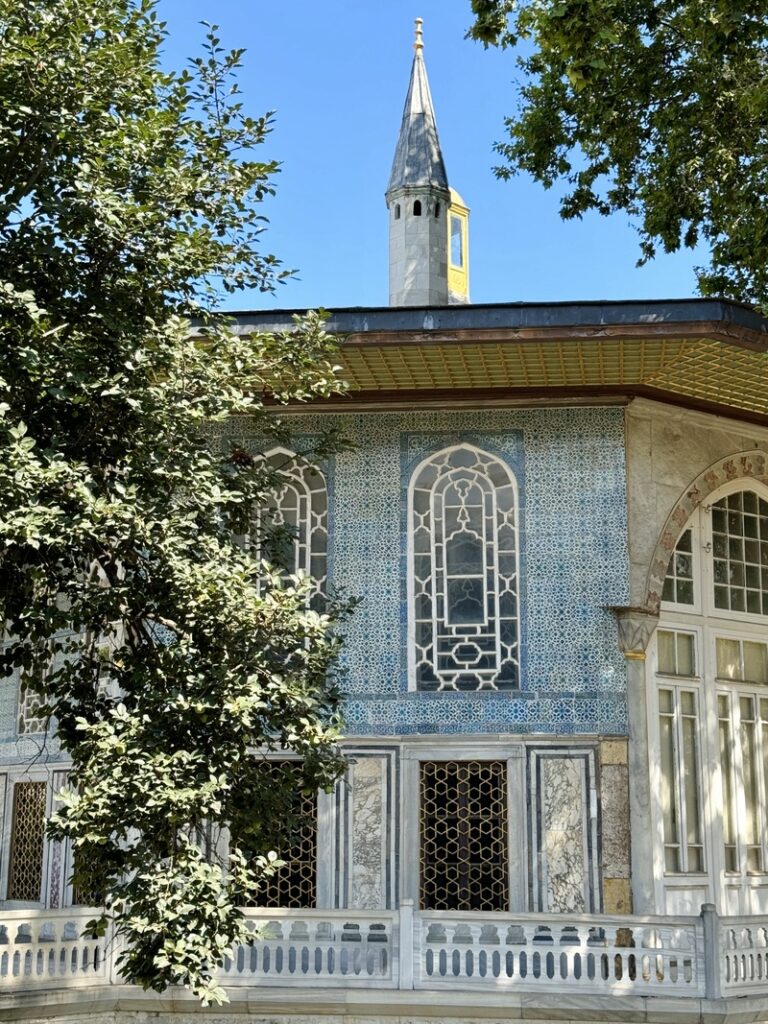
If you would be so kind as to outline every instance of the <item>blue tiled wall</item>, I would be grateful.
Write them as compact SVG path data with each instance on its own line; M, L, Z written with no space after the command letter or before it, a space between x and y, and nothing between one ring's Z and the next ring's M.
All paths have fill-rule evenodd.
M323 416L323 423L334 422L355 442L356 450L338 455L326 467L329 485L330 565L332 581L364 599L347 628L345 654L348 734L357 735L504 733L626 733L625 671L613 618L604 606L628 603L628 567L622 409L609 408L424 412ZM405 489L411 469L430 453L462 440L493 452L506 461L519 482L522 595L521 691L515 693L408 693L405 641ZM5 758L28 755L28 748L41 746L38 737L15 746L16 687L6 680L0 690L0 740ZM315 417L301 416L294 421L296 437L308 444L320 425ZM259 445L243 420L226 425L227 432L247 444Z
M355 444L355 451L340 454L325 468L330 482L331 580L363 600L348 627L345 654L348 733L361 736L430 733L626 733L625 668L618 646L615 620L603 607L628 603L628 562L622 409L608 408L381 413L323 417L342 427ZM429 454L463 440L493 452L506 461L519 480L521 500L522 685L519 693L408 693L405 641L405 490L412 468ZM303 416L293 423L297 438L309 444L319 424Z

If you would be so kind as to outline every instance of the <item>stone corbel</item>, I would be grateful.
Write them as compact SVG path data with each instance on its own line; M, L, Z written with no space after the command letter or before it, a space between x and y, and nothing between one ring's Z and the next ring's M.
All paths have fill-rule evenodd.
M658 613L651 612L647 608L626 606L607 606L615 616L618 628L620 649L626 659L644 661L646 657L646 651L652 635L659 621Z

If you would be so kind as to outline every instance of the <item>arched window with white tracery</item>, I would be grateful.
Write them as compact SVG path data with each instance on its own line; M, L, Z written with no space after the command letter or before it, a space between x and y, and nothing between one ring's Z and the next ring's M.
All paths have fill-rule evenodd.
M663 879L663 908L668 912L687 912L697 902L715 901L724 913L754 913L768 905L768 489L741 481L725 486L695 511L681 533L669 565L663 592L660 621L652 647L657 758L652 758L651 773L656 793L659 879Z
M264 456L276 477L276 485L267 507L259 511L250 525L251 532L240 536L239 541L257 556L282 569L287 576L301 573L311 576L314 581L312 602L320 600L327 582L327 552L328 548L327 515L328 503L325 477L320 470L286 449L273 449Z
M519 609L517 487L512 472L499 458L465 443L434 454L415 469L409 486L409 672L411 688L423 690L506 690L519 686Z

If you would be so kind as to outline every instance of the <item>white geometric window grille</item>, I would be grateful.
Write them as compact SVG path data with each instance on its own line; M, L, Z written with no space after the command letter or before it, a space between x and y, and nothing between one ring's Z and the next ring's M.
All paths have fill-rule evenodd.
M501 460L466 443L434 454L414 471L409 490L409 509L410 677L418 690L501 690L519 687L519 648L517 491L514 476Z
M45 733L47 724L45 718L38 715L39 709L45 701L33 685L25 685L20 681L19 686L17 732L20 736L40 735Z
M243 537L244 546L251 548L258 558L266 560L282 570L287 576L301 573L311 576L314 582L311 599L313 605L321 603L327 580L327 490L324 476L318 469L286 449L275 449L265 456L268 463L280 475L281 483L274 493L266 512L255 519L255 537ZM278 539L264 539L261 526L288 527L287 531L278 534Z
M726 496L712 505L712 545L714 581L714 602L717 609L768 615L768 502L752 491L746 490Z
M38 716L37 711L45 702L41 692L49 668L50 656L48 650L42 649L29 677L25 680L20 669L15 670L13 678L18 681L17 728L17 734L21 736L41 735L47 733L47 718Z

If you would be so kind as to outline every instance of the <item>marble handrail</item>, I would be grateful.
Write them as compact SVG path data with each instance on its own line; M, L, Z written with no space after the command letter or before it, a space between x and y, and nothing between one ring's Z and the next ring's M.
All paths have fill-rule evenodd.
M768 917L719 917L711 905L705 905L699 917L525 914L416 911L408 900L396 911L247 909L246 916L257 942L238 948L218 973L226 987L262 986L440 990L449 987L491 992L501 989L592 995L630 994L696 998L764 994L768 980ZM84 908L55 911L36 909L0 911L0 993L107 986L121 982L115 966L118 949L113 939L83 934L93 912Z
M421 989L450 984L459 985L562 989L593 994L619 992L703 997L705 990L702 926L699 918L639 918L598 915L490 914L476 913L421 912L415 914L419 969L414 986Z
M722 917L719 922L719 954L721 990L723 995L765 994L768 983L768 915L757 917Z
M31 988L54 988L109 983L109 953L107 939L84 935L86 925L92 916L92 912L78 908L62 911L25 910L0 912L0 990Z
M262 983L269 985L301 984L324 985L344 985L362 982L380 987L393 987L396 983L394 970L397 957L397 912L270 910L249 909L246 913L249 925L258 940L252 945L238 947L232 960L228 958L218 974L226 985Z

